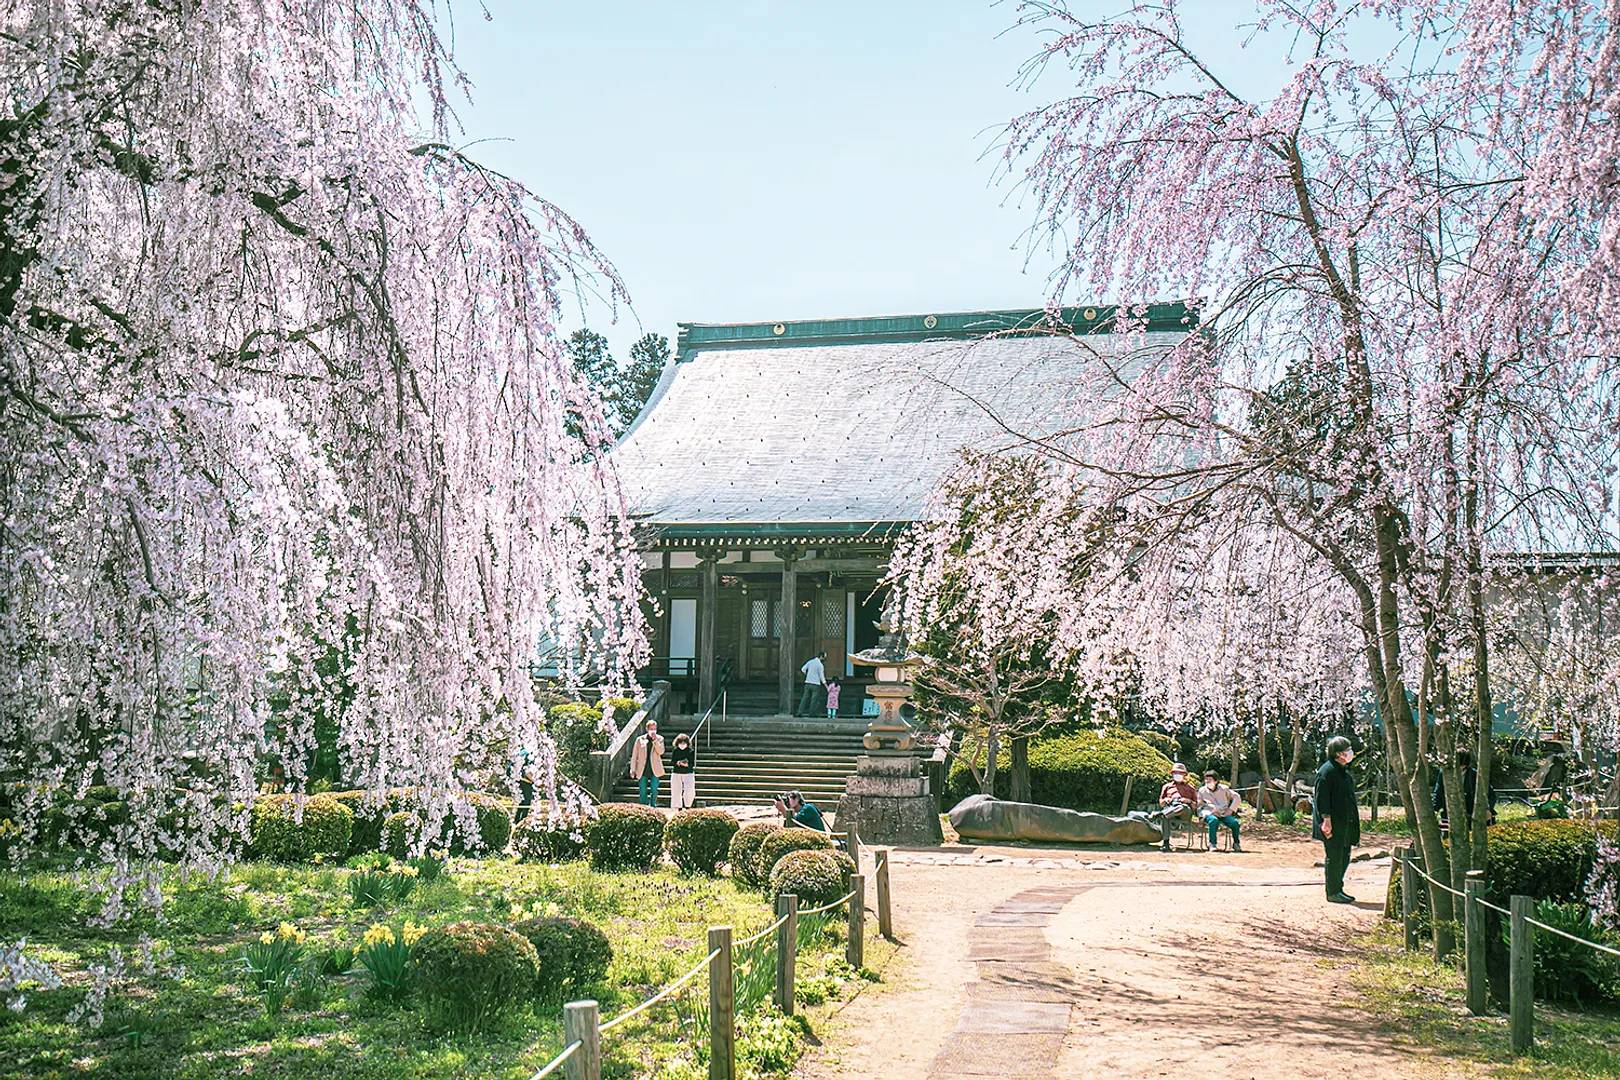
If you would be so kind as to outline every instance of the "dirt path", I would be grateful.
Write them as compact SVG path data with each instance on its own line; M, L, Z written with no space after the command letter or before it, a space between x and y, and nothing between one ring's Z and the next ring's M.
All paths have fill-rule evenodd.
M905 944L882 992L855 999L838 1020L835 1038L812 1054L798 1072L806 1080L880 1076L890 1080L952 1080L988 1076L1019 1080L1185 1076L1322 1078L1355 1075L1416 1078L1468 1075L1411 1051L1355 1007L1341 967L1349 937L1379 918L1388 861L1353 864L1346 888L1362 900L1352 907L1325 904L1311 844L1249 841L1259 852L1238 854L1049 851L994 847L894 854L892 872L896 929Z

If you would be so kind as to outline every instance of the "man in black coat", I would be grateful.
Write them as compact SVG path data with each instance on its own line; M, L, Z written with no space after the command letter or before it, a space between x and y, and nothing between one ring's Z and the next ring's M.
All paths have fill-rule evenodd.
M1323 842L1325 850L1325 883L1328 901L1335 903L1352 904L1355 900L1344 892L1344 876L1349 864L1351 851L1360 841L1360 819L1354 784L1347 768L1354 755L1350 741L1342 736L1336 736L1327 743L1327 759L1317 773L1313 803L1312 837Z

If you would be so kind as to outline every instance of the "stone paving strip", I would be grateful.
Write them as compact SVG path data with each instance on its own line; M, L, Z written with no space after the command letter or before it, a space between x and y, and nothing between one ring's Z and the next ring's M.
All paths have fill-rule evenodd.
M929 1076L938 1080L991 1076L1017 1080L1051 1080L1069 1023L1073 996L1072 971L1053 962L1045 930L1053 916L1089 886L1065 885L1028 888L976 917L969 958L977 967L977 980L966 987L968 997L955 1028L929 1066ZM995 861L1017 865L1064 864L1078 860L1022 859L992 856ZM926 861L939 861L939 856L927 856ZM973 856L947 856L953 860Z

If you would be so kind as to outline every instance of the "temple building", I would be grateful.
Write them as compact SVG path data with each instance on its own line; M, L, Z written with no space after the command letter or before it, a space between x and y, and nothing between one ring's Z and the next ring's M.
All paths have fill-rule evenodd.
M840 715L861 716L869 674L848 664L846 653L875 645L887 559L896 535L927 513L935 487L963 450L1010 451L1073 423L1078 374L1100 358L1127 363L1132 351L1167 348L1191 332L1192 318L1182 304L1152 305L1145 332L1115 333L1112 307L958 313L820 321L680 325L675 358L614 454L638 529L652 609L654 663L646 678L669 678L688 711L706 710L724 681L736 713L792 712L802 664L825 651L827 673L847 680Z

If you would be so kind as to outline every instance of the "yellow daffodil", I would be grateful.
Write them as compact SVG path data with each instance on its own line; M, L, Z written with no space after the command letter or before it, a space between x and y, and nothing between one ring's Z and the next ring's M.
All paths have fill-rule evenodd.
M407 921L403 929L402 934L404 942L408 945L414 945L427 931L427 927L416 926L413 922Z
M270 944L276 941L277 935L271 931L265 931L260 936L261 943Z
M380 944L392 945L396 940L393 932L389 927L379 924L374 924L365 934L363 938L363 945L368 947Z
M416 867L407 865L397 868L396 872L404 876L413 878L419 875Z

